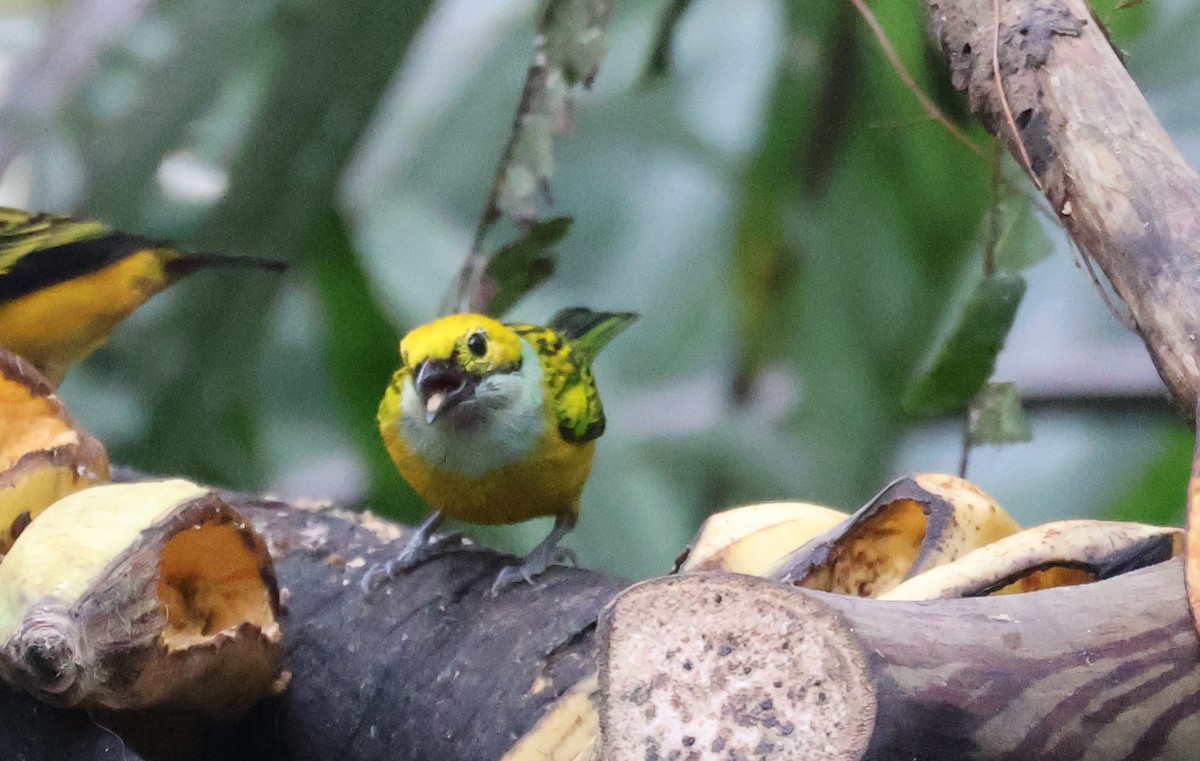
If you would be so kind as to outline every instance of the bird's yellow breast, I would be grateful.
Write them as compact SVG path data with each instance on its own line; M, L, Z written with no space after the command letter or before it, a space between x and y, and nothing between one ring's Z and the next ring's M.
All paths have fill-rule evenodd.
M54 382L60 381L68 366L102 344L117 324L166 285L162 257L152 249L139 251L95 272L40 289L0 304L0 346L20 354L45 370Z
M564 441L554 426L548 423L545 433L526 459L473 476L435 467L411 449L401 434L401 426L383 421L381 410L382 433L386 446L402 475L428 504L454 518L477 524L515 523L538 517L578 510L579 499L589 475L594 453L594 440L579 445Z

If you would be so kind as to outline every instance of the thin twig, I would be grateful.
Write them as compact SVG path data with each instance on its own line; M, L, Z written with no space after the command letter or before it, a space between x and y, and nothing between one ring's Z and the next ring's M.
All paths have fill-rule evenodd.
M693 0L669 0L662 15L652 51L642 75L643 83L666 77L670 72L673 56L672 52L674 33L680 20Z
M1093 262L1087 254L1075 241L1072 237L1068 236L1069 245L1075 251L1082 262L1103 302L1116 319L1131 332L1140 334L1135 320L1132 314L1123 313L1112 300L1104 283L1096 272Z
M986 158L981 148L967 137L932 101L920 88L901 60L876 17L863 0L850 0L870 27L891 65L908 89L913 93L929 116L938 123L953 137L981 158Z
M524 131L523 121L529 110L534 97L544 87L546 74L545 54L540 50L536 53L534 62L530 66L508 139L502 151L497 167L472 244L472 251L480 251L487 231L501 216L498 206L499 195L516 146Z
M991 60L995 84L1003 112L1017 146L1024 165L1030 177L1040 191L1045 191L1043 186L1033 169L1032 164L1025 145L1021 137L1011 110L1004 88L1000 70L998 53L999 45L999 31L1000 21L999 0L993 0L993 47ZM853 3L860 0L852 0Z
M970 455L973 448L973 439L971 429L971 418L974 412L974 401L968 407L964 414L963 421L963 432L960 456L957 475L961 478L966 479L968 471Z
M498 206L498 200L513 153L523 131L523 121L534 97L544 86L546 74L545 55L539 48L529 70L506 143L503 149L476 229L468 256L455 280L454 290L443 305L443 312L461 312L478 311L482 306L474 303L476 294L480 293L482 279L486 271L489 258L483 247L486 234L501 216Z

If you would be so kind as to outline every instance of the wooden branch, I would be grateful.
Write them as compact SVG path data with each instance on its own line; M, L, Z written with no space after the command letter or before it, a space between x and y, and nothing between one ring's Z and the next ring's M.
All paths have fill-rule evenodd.
M953 84L967 93L973 112L1019 156L1023 145L1036 179L1073 239L1102 269L1128 307L1163 379L1186 416L1194 415L1200 373L1200 178L1173 146L1084 0L1026 0L1000 3L997 20L992 0L925 0L929 29L949 60ZM997 21L999 45L997 50L1004 100L998 90L992 62ZM1020 134L1014 135L1006 121L1003 104L1006 99Z
M953 84L967 93L972 110L1023 162L1080 249L1100 266L1128 308L1161 376L1181 410L1194 423L1200 398L1200 177L1175 148L1127 71L1085 0L1026 0L1001 3L996 0L925 0L929 30L949 60ZM1186 503L1188 520L1186 583L1195 626L1200 632L1200 440Z
M842 612L871 655L879 689L880 715L871 750L880 757L894 757L908 750L919 750L922 758L960 759L974 749L981 758L1042 759L1193 759L1200 736L1200 649L1182 598L1182 567L1177 560L1103 583L1007 597L890 605L852 598L821 598Z
M1188 616L1178 561L1099 583L1008 597L919 603L874 601L800 590L746 577L698 576L651 581L619 597L604 625L601 651L591 631L602 608L625 585L619 580L583 570L554 569L538 588L519 586L493 599L487 591L504 558L477 548L450 552L364 596L358 585L365 569L396 550L347 514L244 501L239 507L266 537L289 608L283 622L289 688L236 726L217 729L186 717L155 717L133 749L76 711L51 709L0 686L4 754L32 761L112 757L257 759L500 759L600 668L606 760L745 757L891 759L1191 759L1200 743L1200 647ZM1188 414L1195 408L1199 370L1200 179L1173 149L1082 0L926 0L931 29L976 111L1028 164L1072 236L1106 273L1130 309L1165 382Z
M1100 583L1011 596L926 602L885 602L787 587L744 576L704 574L645 582L620 595L601 625L601 705L606 761L678 758L714 759L727 757L956 760L960 759L1142 761L1194 758L1200 739L1200 650L1182 595L1181 563L1174 561Z
M1188 622L1177 561L1097 584L1006 597L923 603L888 603L800 590L747 577L716 576L747 590L746 608L697 614L702 574L650 581L633 589L675 588L675 596L643 595L644 608L632 615L620 597L607 627L643 631L634 652L611 644L599 654L592 628L603 607L626 585L618 579L579 569L553 569L540 587L518 586L492 599L489 585L506 558L478 548L450 551L364 596L358 584L366 568L393 555L398 527L340 512L232 500L268 541L287 606L283 619L285 668L293 675L284 695L267 701L236 726L219 728L184 716L141 717L134 747L77 711L50 708L0 686L0 726L7 727L3 747L26 761L92 759L272 758L287 761L399 759L493 761L551 757L513 750L584 685L578 708L567 714L586 730L597 710L589 683L599 664L658 686L638 693L608 686L599 715L641 699L607 735L633 741L662 681L689 679L690 695L709 694L708 703L692 701L688 720L668 724L682 744L687 729L700 758L728 758L708 751L721 733L754 727L819 748L840 745L861 754L823 757L957 759L973 747L977 759L1184 759L1200 741L1200 648ZM729 659L720 654L726 637L752 655L787 627L809 644L719 684L708 676ZM679 654L688 646L702 654L711 670L685 667ZM812 685L803 695L774 685L785 666L790 686ZM754 678L772 695L749 702ZM866 722L862 706L877 705L878 720ZM714 732L702 748L696 739L705 724ZM839 705L838 725L820 719ZM769 758L822 758L821 753ZM118 729L129 739L130 721Z
M285 667L292 675L284 695L267 701L236 726L217 727L188 716L133 717L138 732L135 746L127 746L112 730L92 723L83 712L50 708L0 683L1 757L35 761L123 758L127 761L202 758L241 760L315 761L319 759L479 761L500 758L575 686L595 676L595 647L592 629L600 610L626 582L591 571L561 568L550 571L539 586L518 586L493 599L489 590L496 573L509 558L478 548L451 551L364 594L358 585L367 566L393 557L398 549L361 525L357 515L332 510L315 511L274 503L254 503L230 499L267 539L287 608L283 618ZM400 537L399 528L382 520L373 523L390 538Z

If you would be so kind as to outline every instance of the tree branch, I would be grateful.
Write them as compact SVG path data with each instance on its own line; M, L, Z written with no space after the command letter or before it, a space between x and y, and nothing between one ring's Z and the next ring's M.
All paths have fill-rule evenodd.
M1018 156L1027 151L1029 165L1055 212L1084 253L1099 265L1129 309L1162 377L1184 413L1192 417L1200 384L1200 286L1200 178L1174 147L1112 47L1102 27L1083 0L1034 0L1000 3L997 53L1005 93L1019 131L1015 136L1005 123L1004 103L992 70L993 32L997 29L991 0L925 0L930 31L949 59L953 84L966 91L973 111Z
M632 611L624 594L605 625L609 632L599 654L592 627L606 603L625 586L624 581L585 570L554 568L539 587L520 586L492 599L489 584L505 558L475 547L447 553L363 595L358 583L365 568L394 554L399 527L344 512L234 500L267 540L288 608L284 620L285 665L293 677L286 691L233 727L217 728L178 716L141 721L136 746L125 746L111 730L89 723L81 712L52 709L0 685L0 725L10 728L4 747L26 761L108 758L206 758L311 761L322 759L438 759L445 761L534 758L513 751L568 706L567 718L585 729L609 718L607 741L641 737L642 722L665 684L685 681L691 690L712 695L712 710L695 703L690 721L669 725L676 732L732 732L746 716L762 718L759 729L808 743L840 733L805 713L827 705L852 709L867 698L878 705L878 719L838 741L871 749L864 758L959 759L972 748L979 759L1187 759L1200 740L1200 650L1187 618L1177 561L1099 583L1006 597L914 603L883 602L802 590L740 576L697 574L639 584L643 606ZM703 667L685 669L678 654L689 640L709 644L714 662L729 636L750 654L774 647L781 628L765 625L797 605L804 615L787 614L797 635L838 646L848 659L836 668L819 646L779 661L795 681L821 682L808 698L730 714L720 704L748 700L754 684L712 682ZM747 606L722 618L694 608L714 583L744 589ZM601 675L605 693L587 686L598 668L617 668L658 687L641 693ZM642 631L642 643L632 650L614 639L619 629ZM642 694L639 710L612 724L613 711ZM758 669L767 690L782 677L773 670ZM855 652L864 653L866 668L855 668Z
M605 761L684 757L690 747L706 758L727 757L950 760L971 759L1134 761L1192 759L1200 739L1200 651L1182 596L1182 564L1172 561L1100 583L1004 597L896 603L798 589L742 576L707 574L649 581L621 594L601 624L601 707Z
M319 759L472 761L500 758L576 687L595 674L595 646L592 629L600 610L626 582L594 572L557 567L541 578L539 586L520 585L493 599L489 587L502 564L514 560L477 547L451 551L364 594L358 585L365 568L394 556L396 547L383 540L401 537L399 527L384 521L365 520L385 538L364 527L356 514L334 510L315 511L276 503L258 503L225 496L266 537L287 608L283 618L285 667L292 675L286 691L234 726L218 728L189 716L135 717L121 726L124 742L110 729L91 723L82 712L50 708L0 683L0 726L5 727L4 754L28 761L67 761L108 758L191 759L314 761Z
M973 112L1023 160L1084 256L1098 264L1128 308L1159 372L1187 419L1195 422L1200 381L1200 176L1187 164L1157 120L1084 0L1032 0L995 4L993 0L926 0L929 29L949 59L953 83L967 93ZM1187 587L1196 625L1200 631L1200 490L1200 453L1188 493ZM1002 128L1008 112L1016 113L1016 131Z

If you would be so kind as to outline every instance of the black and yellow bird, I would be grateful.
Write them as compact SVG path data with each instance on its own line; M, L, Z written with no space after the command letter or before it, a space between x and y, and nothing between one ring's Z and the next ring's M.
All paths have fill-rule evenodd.
M401 367L396 371L380 405L377 418L387 450L410 485L435 510L395 560L368 571L361 584L368 590L376 578L410 568L436 551L438 543L427 542L445 515L477 524L516 523L540 516L554 516L554 530L518 565L505 568L496 579L493 592L522 580L531 581L553 564L573 555L556 545L576 523L582 491L590 472L596 443L607 423L590 365L601 349L638 318L633 312L597 312L577 307L560 310L545 327L523 323L504 323L480 314L451 314L410 331L400 342Z
M37 366L56 386L69 368L103 345L117 324L157 293L181 279L205 268L230 266L282 271L287 265L281 261L211 253L186 253L167 241L118 231L100 222L78 220L43 213L0 207L0 347L20 354Z

